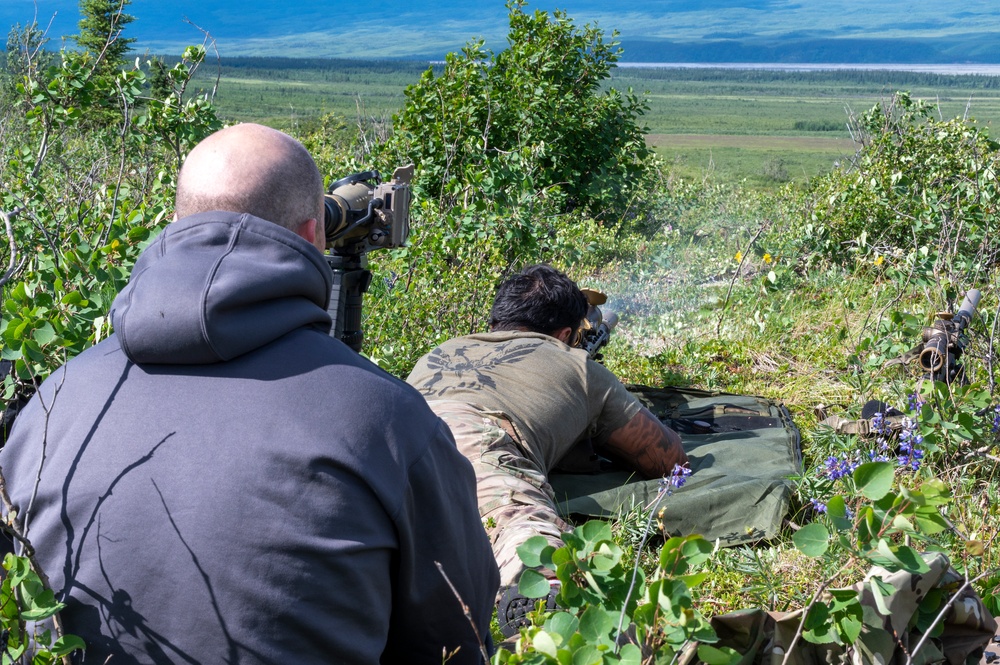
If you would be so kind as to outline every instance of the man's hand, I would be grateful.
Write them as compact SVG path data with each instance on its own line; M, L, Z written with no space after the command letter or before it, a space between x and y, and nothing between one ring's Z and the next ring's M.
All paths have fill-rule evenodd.
M673 471L674 465L683 465L689 460L683 449L679 435L664 424L644 406L627 424L611 433L608 439L601 447L628 464L647 478L657 478L667 476Z

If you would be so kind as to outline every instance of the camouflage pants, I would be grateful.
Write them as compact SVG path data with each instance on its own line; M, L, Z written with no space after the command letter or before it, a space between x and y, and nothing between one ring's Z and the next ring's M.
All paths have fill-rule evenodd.
M473 465L476 475L479 510L500 570L501 586L515 585L524 567L515 549L532 536L541 535L556 547L563 545L559 534L572 528L558 516L553 492L545 473L498 423L497 416L462 402L442 400L429 401L430 408L451 428L459 450Z

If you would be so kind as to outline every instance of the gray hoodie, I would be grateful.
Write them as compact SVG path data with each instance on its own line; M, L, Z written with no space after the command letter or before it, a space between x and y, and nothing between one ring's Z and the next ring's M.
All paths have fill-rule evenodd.
M86 663L205 663L441 663L442 649L460 650L449 664L480 661L474 630L434 562L440 562L485 638L498 580L493 556L478 516L472 467L456 450L449 432L412 388L385 373L328 335L331 274L321 254L291 231L245 214L205 213L172 223L141 256L111 311L116 334L56 370L19 417L0 461L14 503L26 514L28 534L59 598L68 604L62 615L67 630L87 640Z

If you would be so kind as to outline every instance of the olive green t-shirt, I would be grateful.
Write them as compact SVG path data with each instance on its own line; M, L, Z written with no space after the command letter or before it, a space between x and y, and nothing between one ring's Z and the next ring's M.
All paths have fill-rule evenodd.
M627 424L641 409L641 404L607 368L589 358L585 351L571 347L552 337L540 333L504 331L470 335L449 340L420 359L407 380L429 400L453 400L468 403L487 412L502 412L513 423L523 439L522 443L542 470L550 471L579 439L590 433L599 444L613 431Z

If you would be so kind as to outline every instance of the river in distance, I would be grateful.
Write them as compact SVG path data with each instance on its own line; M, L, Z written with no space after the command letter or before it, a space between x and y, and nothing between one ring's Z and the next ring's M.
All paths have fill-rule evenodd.
M668 63L618 62L618 66L624 68L654 68L699 69L763 70L796 72L819 71L892 71L929 73L947 75L964 75L968 74L990 76L1000 76L1000 64L886 64L854 63Z

